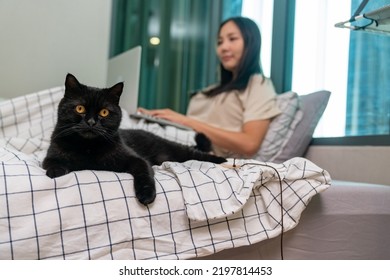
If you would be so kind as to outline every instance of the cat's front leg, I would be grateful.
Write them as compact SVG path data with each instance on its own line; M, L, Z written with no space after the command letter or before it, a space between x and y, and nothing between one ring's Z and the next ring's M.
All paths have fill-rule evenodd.
M133 175L135 192L136 196L140 203L147 205L151 203L155 200L156 194L156 190L154 177L154 173L152 168L148 162L141 158L136 157L132 157L129 161L129 173Z

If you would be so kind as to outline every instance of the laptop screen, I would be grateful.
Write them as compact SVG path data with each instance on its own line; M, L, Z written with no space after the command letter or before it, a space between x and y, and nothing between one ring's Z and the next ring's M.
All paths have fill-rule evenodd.
M114 85L119 82L124 82L124 88L123 92L121 96L119 105L124 109L130 114L135 113L138 105L139 83L140 74L141 56L141 46L137 46L116 56L111 58L108 62L107 81L107 87L110 87Z

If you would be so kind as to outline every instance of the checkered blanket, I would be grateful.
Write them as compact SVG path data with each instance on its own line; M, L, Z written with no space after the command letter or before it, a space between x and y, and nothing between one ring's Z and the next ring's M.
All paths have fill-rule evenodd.
M57 104L63 95L63 86L48 90L0 102L0 259L186 259L208 255L225 249L247 245L278 236L282 229L287 232L298 224L301 214L313 196L329 187L331 181L329 173L304 158L295 158L280 164L267 163L250 160L229 160L228 164L218 165L206 162L188 161L184 163L166 162L159 166L154 166L157 194L155 202L145 207L137 201L133 187L133 178L131 174L89 170L75 172L53 179L46 176L41 164L49 144L51 133L55 125ZM132 121L124 116L122 127L141 127L179 142L193 144L193 132Z

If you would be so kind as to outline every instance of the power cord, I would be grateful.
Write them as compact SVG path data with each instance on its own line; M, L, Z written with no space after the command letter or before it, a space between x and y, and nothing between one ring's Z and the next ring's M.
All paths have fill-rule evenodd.
M237 166L236 164L236 160L234 157L232 167L235 168L239 168L248 165L254 165L259 166L268 167L274 170L278 177L280 190L280 206L281 212L280 223L281 227L280 242L280 250L281 260L284 260L283 244L284 230L284 218L283 209L284 211L283 202L283 192L281 176L275 167L266 164L258 163L245 163L241 165Z

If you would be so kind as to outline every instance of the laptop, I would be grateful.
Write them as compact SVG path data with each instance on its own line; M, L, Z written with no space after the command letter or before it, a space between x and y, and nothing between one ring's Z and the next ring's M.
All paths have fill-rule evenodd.
M140 45L109 59L108 63L107 80L107 86L110 87L119 82L124 82L124 88L121 96L119 105L129 113L130 117L138 119L143 119L149 122L159 123L160 125L167 126L167 125L174 126L181 129L188 130L192 130L191 128L177 123L137 112L138 104L141 57L142 49Z

